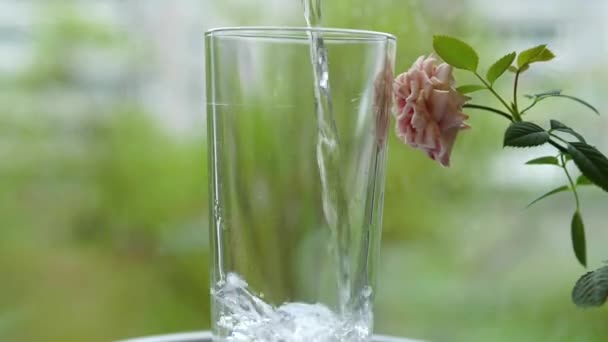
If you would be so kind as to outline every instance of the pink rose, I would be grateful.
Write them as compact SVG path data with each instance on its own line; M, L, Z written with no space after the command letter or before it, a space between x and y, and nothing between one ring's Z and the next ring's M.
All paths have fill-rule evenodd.
M461 112L463 104L470 99L456 91L453 86L454 82L451 66L445 63L438 65L435 56L423 57L419 57L410 70L398 76L393 83L394 108L393 113L396 118L396 128L397 136L405 143L426 152L432 159L437 161L444 166L449 166L451 151L457 135L459 131L470 127L464 121L469 117Z

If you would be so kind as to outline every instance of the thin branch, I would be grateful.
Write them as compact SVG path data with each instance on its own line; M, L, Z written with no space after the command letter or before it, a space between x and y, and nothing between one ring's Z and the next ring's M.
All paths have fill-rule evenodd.
M463 108L470 108L488 111L502 116L506 118L510 121L512 122L513 120L512 116L509 114L503 111L493 108L481 105L471 104L465 104L464 103Z
M566 166L566 162L563 153L560 157L562 163L562 167L567 177L576 201L576 208L578 212L580 209L580 202L578 194L576 189L576 185L573 180Z
M548 131L549 135L567 144L569 143L568 141L561 137L555 134L554 134L552 130Z
M534 97L534 99L532 103L527 107L520 112L521 116L522 115L537 104L538 100L538 97Z
M476 76L488 89L503 105L513 116L510 120L513 121L522 121L520 117L519 118L519 113L515 112L506 102L493 88L483 77L476 72L474 73Z
M556 142L553 140L549 140L548 142L557 149L561 152L564 153L568 153L567 149L560 145Z
M518 111L517 91L518 87L518 83L520 74L520 70L518 69L515 76L513 93L513 97L514 111Z

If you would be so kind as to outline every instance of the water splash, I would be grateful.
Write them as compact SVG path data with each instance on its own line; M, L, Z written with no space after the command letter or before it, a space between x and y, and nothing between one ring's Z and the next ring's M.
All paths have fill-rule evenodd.
M228 273L224 281L219 282L212 290L212 295L222 312L217 323L221 341L232 342L334 342L338 341L361 342L368 341L370 334L368 322L371 316L371 309L368 313L370 317L358 315L348 316L338 315L322 304L286 303L278 307L274 307L266 303L248 289L248 285L244 280L234 273Z

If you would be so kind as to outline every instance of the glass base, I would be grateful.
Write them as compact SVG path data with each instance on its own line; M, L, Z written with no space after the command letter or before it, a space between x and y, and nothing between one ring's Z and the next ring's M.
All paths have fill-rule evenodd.
M197 332L173 334L170 335L154 336L137 338L119 341L117 342L212 342L212 336L210 332L204 331L202 332ZM375 335L372 341L375 342L422 342L424 341L410 339L386 336L379 335Z

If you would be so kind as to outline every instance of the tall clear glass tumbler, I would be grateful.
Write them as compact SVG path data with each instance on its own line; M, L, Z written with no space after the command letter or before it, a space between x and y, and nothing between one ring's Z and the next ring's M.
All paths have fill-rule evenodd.
M206 32L207 121L208 131L210 204L210 235L212 250L211 283L213 330L216 341L368 341L371 337L373 321L374 271L379 249L382 217L387 131L391 101L392 71L396 41L393 36L379 32L317 28L224 28ZM319 47L327 53L318 55Z

